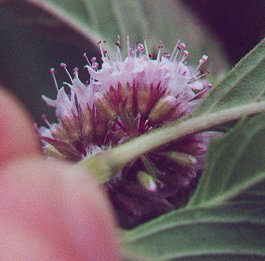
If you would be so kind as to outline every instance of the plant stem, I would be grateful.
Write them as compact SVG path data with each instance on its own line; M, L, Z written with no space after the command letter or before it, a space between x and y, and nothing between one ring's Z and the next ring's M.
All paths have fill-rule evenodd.
M97 166L103 164L106 171L106 164L108 165L109 173L98 173L100 176L104 176L106 181L116 174L118 170L122 169L127 163L133 160L141 155L172 141L188 135L206 130L218 125L224 124L224 123L242 118L265 111L265 102L257 102L249 104L222 110L221 111L204 114L193 118L186 118L182 121L178 121L165 127L154 130L141 136L137 137L130 141L118 146L111 150L101 153L100 156L96 154L98 162ZM91 159L83 159L82 165L89 168ZM97 167L92 169L93 172L97 175ZM102 170L102 167L98 168Z

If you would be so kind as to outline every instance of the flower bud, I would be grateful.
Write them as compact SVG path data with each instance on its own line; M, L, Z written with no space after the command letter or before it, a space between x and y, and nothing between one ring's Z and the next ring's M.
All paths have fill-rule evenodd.
M93 128L92 122L93 118L92 116L92 112L91 110L87 108L88 109L84 110L80 109L80 113L79 111L81 121L82 123L82 134L84 137L88 137L92 136Z
M177 107L178 102L176 98L172 96L166 96L160 99L159 100L153 108L149 115L149 119L153 122L161 122L165 120L165 119L172 109L175 109L176 105Z
M144 88L140 88L142 89L138 89L137 92L138 109L138 111L142 114L146 114L148 110L149 106L150 95L150 91Z
M96 93L95 96L95 103L97 108L103 113L104 113L109 120L116 120L118 118L117 114L114 109L113 106L105 96L99 93Z
M193 156L189 154L184 153L175 151L176 152L170 152L163 154L166 156L170 159L183 166L195 165L197 163L197 159Z
M80 126L78 122L77 117L76 119L74 115L72 116L66 116L61 119L63 126L68 134L68 138L69 138L74 141L75 141L79 139L81 135Z
M147 190L152 192L156 191L157 186L153 177L147 173L143 171L139 171L137 174L137 178L140 184Z

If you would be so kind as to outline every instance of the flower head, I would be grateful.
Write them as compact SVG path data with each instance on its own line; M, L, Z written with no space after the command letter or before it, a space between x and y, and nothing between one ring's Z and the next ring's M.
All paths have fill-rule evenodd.
M186 62L188 55L185 44L178 40L172 53L162 53L162 44L159 45L158 52L155 59L151 59L146 43L133 46L127 38L127 56L122 60L119 38L116 43L116 49L114 57L110 57L104 42L99 42L102 58L102 67L100 68L95 57L90 60L85 56L88 63L86 67L90 75L90 81L84 84L79 80L77 68L74 72L72 78L64 64L61 65L69 76L70 82L63 87L59 89L55 76L55 70L51 70L57 91L57 98L53 100L44 96L43 98L49 106L55 107L58 122L51 124L44 118L48 126L39 128L39 134L45 145L47 152L51 155L57 155L75 162L120 144L189 114L200 104L202 98L212 86L204 78L204 65L207 60L207 55L203 56L196 68L188 66ZM128 227L133 226L174 208L182 206L187 200L193 188L204 165L204 158L208 142L212 134L207 132L192 135L182 138L141 156L129 164L119 173L104 185L123 225Z

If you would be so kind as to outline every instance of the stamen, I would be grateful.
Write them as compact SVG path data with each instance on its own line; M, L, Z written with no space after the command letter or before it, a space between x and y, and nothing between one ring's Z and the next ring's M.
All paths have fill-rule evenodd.
M178 47L178 49L182 50L186 49L186 47L185 43L181 42L179 42Z
M50 72L52 76L55 87L58 93L59 90L57 80L55 76L55 70L56 69L52 68L51 67Z
M96 71L98 70L99 66L100 65L96 62L95 61L92 65L92 69Z
M115 44L116 48L116 60L121 62L122 61L120 47L121 46L120 43L120 37L118 34L117 39L117 40Z
M196 76L198 72L201 68L203 64L207 62L208 58L208 56L207 55L203 55L201 59L200 58L199 63L195 70L194 69L193 75Z
M78 77L78 68L76 66L73 70L73 75L76 77Z
M195 78L197 79L197 80L203 77L208 74L210 73L208 71L202 74Z
M97 71L99 67L99 64L95 61L97 61L96 57L92 57L91 62L89 66L85 66L86 69L87 67L88 71L92 69L91 68L95 71Z
M96 57L92 57L91 59L91 63L95 63L97 60L97 58Z
M146 42L147 38L145 35L144 40L144 44L146 56L150 59L149 54L149 52L147 46L147 40Z
M71 83L73 83L73 80L67 68L67 65L65 63L61 63L60 66L63 68L70 79Z
M46 114L42 114L41 119L46 123L49 128L51 128L51 125L47 118Z
M101 45L103 45L102 42L103 41L99 41L98 43L100 50L102 58L105 58L103 46Z
M203 77L208 74L210 73L208 71L204 73L199 72L195 75L193 75L189 81L186 83L188 84L192 83ZM211 88L212 87L211 83L210 86L207 87ZM202 73L199 75L197 74Z
M86 53L83 54L83 55L85 58L89 66L92 67L92 66L88 58Z
M70 88L71 89L73 89L73 86L67 82L63 82L63 86L64 85Z
M170 56L171 57L169 53L168 52L164 52L163 55L166 59L170 60Z
M185 50L186 46L184 43L179 40L178 40L172 53L171 57L171 61L175 62L177 59L180 52Z
M142 55L144 52L145 48L143 44L138 43L137 45L137 49L140 55Z
M174 55L176 54L175 53L179 51L178 46L178 45L180 41L181 40L178 40L171 54L171 59L169 60L173 61L175 55L176 56L179 54Z
M184 50L181 57L180 62L182 63L187 59L189 54L187 50Z
M158 49L159 47L157 57L157 62L160 62L161 60L161 49L163 48L163 44L161 40L159 43Z
M129 58L131 56L131 52L130 41L129 36L127 36L127 54Z

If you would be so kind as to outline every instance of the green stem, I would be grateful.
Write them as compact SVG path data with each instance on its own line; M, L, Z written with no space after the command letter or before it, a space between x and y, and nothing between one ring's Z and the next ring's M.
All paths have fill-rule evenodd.
M93 168L92 172L95 172L96 176L104 176L104 180L107 181L128 163L141 155L172 141L187 135L203 131L227 122L265 111L265 102L256 102L250 104L222 110L217 112L206 114L189 119L187 118L181 121L178 121L165 127L157 129L151 132L147 133L121 145L118 146L111 150L101 153L100 155L96 155L97 159L97 164L92 166L98 166L98 168ZM82 165L86 167L89 170L91 159L83 159ZM102 169L102 173L100 173L100 169ZM108 169L108 173L104 172Z

